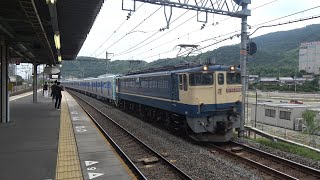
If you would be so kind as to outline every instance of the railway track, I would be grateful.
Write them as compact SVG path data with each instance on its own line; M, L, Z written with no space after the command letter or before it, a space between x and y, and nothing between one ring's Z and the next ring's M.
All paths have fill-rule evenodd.
M252 167L259 171L263 172L262 176L267 179L300 179L307 180L320 179L320 171L316 169L288 160L278 156L273 155L269 153L241 144L234 142L216 145L209 144L209 151L211 152L218 151L223 153Z
M138 179L193 179L165 158L166 154L162 154L157 152L150 147L144 143L138 138L131 133L98 109L89 103L79 96L69 91L70 94L77 100L79 104L84 110L92 119L99 129L109 141L118 153L124 160L129 167L131 169Z

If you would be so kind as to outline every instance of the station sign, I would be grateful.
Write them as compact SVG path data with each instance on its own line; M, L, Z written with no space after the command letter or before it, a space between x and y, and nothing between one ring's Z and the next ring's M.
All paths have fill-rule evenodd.
M20 57L11 57L8 62L10 64L14 64L18 65L22 62L22 58Z
M61 74L59 73L57 74L51 74L49 75L50 79L60 79L61 78Z

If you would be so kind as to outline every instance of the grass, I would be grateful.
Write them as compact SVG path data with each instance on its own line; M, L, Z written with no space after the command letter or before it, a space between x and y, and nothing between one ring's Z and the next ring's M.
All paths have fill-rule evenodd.
M320 154L317 152L304 147L302 147L295 145L283 142L272 142L271 140L263 138L257 138L255 141L266 146L281 150L287 152L305 157L318 161L320 161ZM253 138L252 140L254 140Z

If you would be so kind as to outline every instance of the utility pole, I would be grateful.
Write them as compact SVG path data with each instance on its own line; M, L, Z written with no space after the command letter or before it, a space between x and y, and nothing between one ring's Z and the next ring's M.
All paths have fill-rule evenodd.
M109 66L107 65L109 65L108 61L112 60L111 59L110 60L109 55L113 55L113 53L108 53L108 51L106 51L106 74L108 74Z
M246 92L246 69L247 49L247 37L248 39L247 32L247 16L242 16L241 30L241 34L240 53L240 61L241 75L242 93L241 112L240 127L240 131L238 132L238 136L242 138L243 136L244 138L244 131L245 111L245 104L246 96L245 98ZM242 11L247 11L247 8L248 4L244 3L242 5Z

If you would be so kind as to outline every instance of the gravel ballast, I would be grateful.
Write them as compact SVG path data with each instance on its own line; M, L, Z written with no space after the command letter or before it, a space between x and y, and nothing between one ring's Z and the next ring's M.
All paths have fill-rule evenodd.
M230 160L225 156L217 152L210 152L198 144L187 141L168 132L166 130L160 129L133 116L129 115L114 107L106 104L100 101L79 93L76 93L87 101L105 113L111 118L116 121L150 146L160 153L167 154L167 159L174 163L181 169L193 178L196 179L262 179L262 178L250 171L248 166L242 164L238 164L236 161Z

